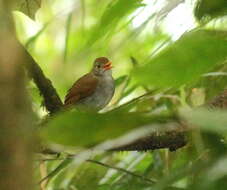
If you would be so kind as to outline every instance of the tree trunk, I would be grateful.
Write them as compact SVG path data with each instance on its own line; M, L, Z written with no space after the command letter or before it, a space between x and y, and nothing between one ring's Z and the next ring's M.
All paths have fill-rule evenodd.
M30 150L31 144L31 136L32 131L31 112L29 102L25 90L24 71L22 67L24 60L23 52L20 47L15 37L9 9L9 2L0 0L0 119L0 190L33 190L31 176L32 178L32 155Z

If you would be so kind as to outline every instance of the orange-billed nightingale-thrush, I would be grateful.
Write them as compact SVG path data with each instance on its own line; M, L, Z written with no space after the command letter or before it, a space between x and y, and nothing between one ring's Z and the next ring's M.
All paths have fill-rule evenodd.
M95 59L92 70L87 74L86 74L77 80L69 90L65 98L65 106L68 107L75 106L77 110L94 111L98 111L105 107L110 101L114 93L115 87L114 80L112 76L112 63L105 57L100 57L96 59Z

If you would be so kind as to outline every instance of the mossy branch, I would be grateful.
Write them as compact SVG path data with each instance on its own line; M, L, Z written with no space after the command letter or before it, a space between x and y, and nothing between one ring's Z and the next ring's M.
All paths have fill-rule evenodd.
M27 58L26 67L29 75L33 80L34 82L37 86L40 92L44 99L44 104L46 108L50 113L51 114L55 113L60 110L63 105L63 104L56 90L53 86L51 81L45 76L41 68L40 67L27 51L25 49Z

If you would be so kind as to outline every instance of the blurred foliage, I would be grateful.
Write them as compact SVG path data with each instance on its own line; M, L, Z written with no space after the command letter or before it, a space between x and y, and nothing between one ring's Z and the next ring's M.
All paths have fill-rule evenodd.
M225 135L227 128L224 127L226 122L226 113L225 111L211 110L205 110L207 109L202 110L198 109L198 110L189 111L185 111L183 112L183 116L187 118L188 121L192 122L193 125L199 126L206 129L207 130L216 132L220 132L221 134Z
M135 70L135 76L140 83L147 85L153 85L156 87L179 87L182 85L191 83L197 81L201 74L205 73L209 71L218 63L223 63L227 57L225 56L227 49L227 33L222 31L197 30L188 33L184 35L178 40L149 61L146 65L140 68ZM158 71L160 73L157 75Z
M224 0L215 0L217 1L209 0L198 0L195 10L195 16L200 20L209 20L213 18L223 16L227 14L227 2Z
M48 118L46 124L41 130L41 135L55 148L63 150L62 154L57 157L49 155L40 157L46 168L46 172L40 171L34 166L34 171L37 182L47 175L47 183L43 189L48 190L124 190L128 189L137 190L153 190L170 189L177 190L196 189L223 190L227 188L226 129L226 111L201 109L195 108L206 103L223 90L227 86L226 59L227 46L226 25L226 13L227 7L226 0L163 0L159 1L141 0L49 0L35 1L18 1L15 10L14 15L18 39L34 58L51 81L63 100L67 90L80 76L89 71L95 58L101 56L108 56L114 65L113 74L116 85L115 95L111 103L100 113L80 113L73 110L60 113L52 118ZM151 130L164 130L173 125L173 121L176 113L194 129L188 135L188 146L171 153L167 149L144 152L98 152L87 148L98 143L106 143L123 135L127 135L136 128L136 135L129 136L133 141L145 128L145 135ZM45 118L46 112L41 106L42 100L38 90L33 82L29 82L27 88L31 97L34 112L40 117L40 121ZM69 157L64 151L74 155ZM89 159L97 162L85 161Z
M101 39L99 38L106 36L110 31L110 33L114 32L115 29L119 23L121 21L127 16L135 10L143 5L141 0L132 0L129 4L128 0L118 0L116 1L112 1L107 7L100 19L99 23L94 28L90 38L88 41L89 45L94 43L96 41Z

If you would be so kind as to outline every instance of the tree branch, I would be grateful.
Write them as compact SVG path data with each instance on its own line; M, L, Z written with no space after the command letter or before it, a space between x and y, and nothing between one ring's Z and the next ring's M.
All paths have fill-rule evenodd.
M51 114L55 113L60 110L63 105L59 96L57 93L56 89L53 86L51 82L44 74L41 68L40 67L26 50L25 49L27 59L26 66L30 77L33 79L39 90L44 99L44 104L46 108Z
M129 144L124 145L119 147L115 147L115 148L111 150L116 151L136 151L134 150L141 151L155 150L158 149L167 148L171 151L175 151L180 148L186 145L187 141L186 142L185 132L179 131L166 131L168 132L159 133L155 133L151 134L146 137L139 139Z
M217 96L211 101L207 104L208 107L213 108L220 108L224 109L222 108L227 108L227 89L225 89L221 94Z

